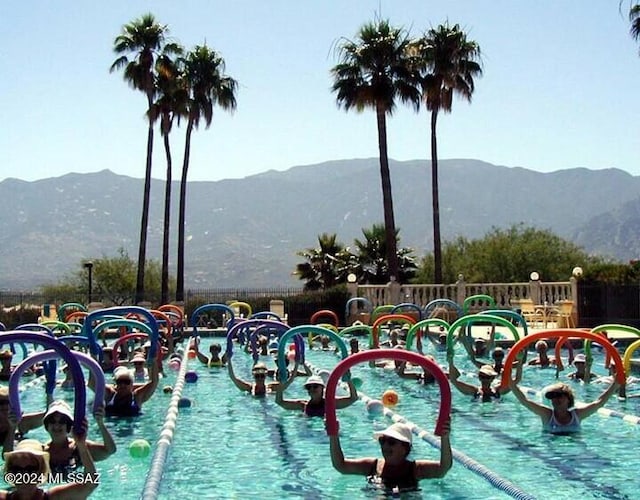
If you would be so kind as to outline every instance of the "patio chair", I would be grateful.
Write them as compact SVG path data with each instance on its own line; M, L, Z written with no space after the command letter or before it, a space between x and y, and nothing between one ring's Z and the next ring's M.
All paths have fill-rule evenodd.
M567 300L558 302L559 310L559 326L569 328L575 328L576 326L573 316L573 310L574 302L570 300Z
M545 317L544 312L540 309L535 307L535 305L532 299L522 299L518 302L521 309L521 315L525 320L529 326L533 327L538 326L544 326Z

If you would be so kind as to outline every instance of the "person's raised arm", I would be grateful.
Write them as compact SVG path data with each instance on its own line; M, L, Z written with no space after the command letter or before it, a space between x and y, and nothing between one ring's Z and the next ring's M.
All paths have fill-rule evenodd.
M458 380L460 373L458 369L454 366L453 360L449 360L449 379L452 385L458 389L462 393L466 395L475 395L477 392L477 387L467 383Z
M48 490L48 497L52 500L60 499L63 500L84 500L99 486L99 477L96 471L95 463L86 443L87 425L86 419L83 423L83 431L79 434L74 433L73 435L80 458L84 468L84 476L82 481L76 481L54 486Z
M159 379L159 372L158 374L160 360L152 359L149 365L149 374L150 380L139 388L135 390L134 394L137 402L141 404L147 401L152 396L156 389L158 385Z
M239 390L250 392L252 388L251 384L245 381L238 378L235 374L231 360L230 358L227 363L228 371L229 375L232 381L236 386Z
M295 375L290 375L285 383L280 383L277 387L275 398L276 403L280 406L285 409L292 410L303 410L305 406L305 401L300 400L286 399L284 397L284 392L291 384L295 378ZM293 374L297 373L299 363L296 361Z
M357 391L355 386L350 379L347 383L350 392L349 396L340 397L336 399L336 408L341 409L345 408L357 401L358 397Z
M591 415L604 405L620 386L618 382L614 379L611 385L601 393L597 399L590 403L584 406L576 407L576 412L578 416L581 420Z
M519 387L517 381L513 379L509 379L509 386L511 390L516 397L526 408L540 417L545 421L551 417L552 411L551 409L547 407L532 401L526 397Z
M369 475L376 459L371 458L349 459L345 458L342 450L338 434L329 437L331 459L333 467L338 471L344 474L365 475Z
M516 371L514 383L517 384L521 382L523 371L523 364L521 360L520 360L515 363ZM510 383L506 388L501 385L498 390L502 396L508 393L513 389Z
M95 461L100 461L105 459L116 452L116 444L111 434L104 424L104 417L105 411L103 405L94 412L94 417L100 431L103 443L102 444L87 440L86 443L91 455Z
M416 479L441 478L445 476L452 466L452 451L450 441L450 418L445 422L441 436L440 455L440 461L416 460Z
M197 359L202 363L208 366L209 360L199 349L200 339L201 338L197 337L196 337L193 344L193 348L196 354Z

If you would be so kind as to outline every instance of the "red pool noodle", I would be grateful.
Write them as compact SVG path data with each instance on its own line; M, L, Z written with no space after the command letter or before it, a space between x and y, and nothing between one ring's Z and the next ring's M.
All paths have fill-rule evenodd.
M331 373L327 382L325 398L325 407L326 429L328 435L338 435L338 423L336 415L336 403L335 396L338 382L343 374L353 366L360 363L377 359L390 359L406 361L423 367L429 371L434 377L439 386L441 398L439 413L434 432L438 436L442 434L443 427L451 412L451 391L447 377L437 363L417 353L394 349L374 349L353 354L349 356L338 364Z
M595 341L603 346L616 366L616 379L620 384L624 384L626 379L622 360L620 355L614 346L603 336L585 331L569 329L559 329L555 330L550 330L534 333L520 339L509 351L505 360L502 374L501 387L505 388L509 386L513 364L519 351L531 344L539 340L544 340L552 338L577 337Z

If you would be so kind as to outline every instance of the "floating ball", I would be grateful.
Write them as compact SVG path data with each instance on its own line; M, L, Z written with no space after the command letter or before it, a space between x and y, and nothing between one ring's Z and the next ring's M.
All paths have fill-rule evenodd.
M129 452L132 457L137 458L143 458L147 457L150 453L151 449L149 442L143 439L136 439L130 443L129 448Z
M381 414L383 411L384 406L382 402L378 400L371 400L366 403L366 408L369 413L373 415Z
M179 370L180 366L180 362L174 359L175 360L170 361L168 365L171 369L176 371Z
M163 393L168 394L172 393L173 391L173 390L172 386L168 385L167 385L163 387Z
M197 381L198 379L198 374L194 371L188 371L185 375L185 381L188 383L193 383Z
M394 407L398 404L399 398L398 394L393 390L388 390L383 393L382 398L382 402L385 407L389 407L390 408Z
M356 389L360 389L362 387L363 381L361 378L357 377L352 377L351 381Z
M190 359L194 359L196 357L196 353L195 351L190 349L188 352L188 358Z
M178 401L178 408L188 408L192 406L192 402L189 398L185 397L181 397Z

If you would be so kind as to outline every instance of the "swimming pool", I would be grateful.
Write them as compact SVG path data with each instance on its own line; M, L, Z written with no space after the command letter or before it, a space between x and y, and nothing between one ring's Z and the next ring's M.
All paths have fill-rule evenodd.
M193 400L194 406L180 411L177 429L165 468L159 495L160 499L189 498L380 498L382 492L369 488L363 476L344 476L331 467L328 441L322 419L304 417L297 412L282 410L271 397L255 399L239 391L230 381L226 369L209 368L191 359L188 367L199 375L198 382L185 385L183 395ZM452 447L489 470L494 476L508 481L524 493L536 498L631 499L637 497L638 481L634 475L640 465L640 458L633 452L639 436L640 428L619 419L595 415L584 421L582 434L574 436L553 436L542 433L539 419L519 404L511 394L498 403L479 404L453 390ZM175 383L176 372L166 368L167 379L161 380L157 393L144 405L144 413L139 419L106 421L119 449L114 455L97 464L102 483L91 499L140 498L152 456L137 460L129 455L128 446L133 439L144 438L155 447L171 395L162 393L162 385ZM351 372L363 380L361 392L378 399L386 389L393 388L401 395L396 411L429 432L433 430L439 403L438 388L400 379L391 371L359 364ZM468 469L460 461L456 461L446 478L421 482L422 491L403 495L403 498L469 499L499 499L512 497L489 482L486 476ZM370 415L363 402L359 401L338 413L345 456L379 456L379 447L371 434L391 423L385 415ZM555 380L553 369L527 368L522 384L537 389ZM307 351L307 359L316 367L331 369L339 360L334 354L322 351ZM440 451L414 435L413 458L437 459ZM44 390L28 389L22 397L24 411L41 409ZM236 372L241 378L250 379L251 357L237 351L233 359ZM638 414L638 399L619 402L613 398L606 407L625 413ZM603 386L574 384L578 401L588 398L601 391ZM287 390L287 397L304 397L303 376ZM463 370L473 371L461 348L456 353L456 365ZM37 428L29 435L46 441L46 431ZM73 394L58 389L55 395L71 401ZM445 353L435 353L427 349L442 365L445 361ZM202 350L206 353L211 339L203 339ZM89 437L97 439L96 428L92 423ZM595 365L602 365L596 354ZM368 341L361 339L363 348Z
M167 499L182 495L210 498L243 498L259 496L263 498L378 498L381 492L367 488L365 477L340 475L331 465L328 441L322 420L305 418L298 413L281 409L271 398L255 399L238 391L230 382L225 369L210 369L193 361L190 367L200 375L196 384L187 384L184 394L195 401L194 407L181 413L178 429L162 483L160 498ZM635 446L640 428L618 419L593 416L584 422L582 434L574 436L554 436L542 433L539 419L520 405L511 394L498 404L480 404L474 402L454 390L452 446L529 495L544 499L584 498L630 499L637 496L637 482L634 472L640 465L640 458L629 453L630 446ZM352 372L364 381L361 391L377 399L387 388L393 388L400 394L400 404L394 409L427 431L433 431L439 400L438 389L399 379L393 372L359 365ZM455 460L454 466L444 479L421 482L422 492L410 494L407 498L479 499L511 497L489 483L486 478L466 468ZM386 427L390 422L385 416L368 414L365 405L360 401L338 413L345 456L379 456L379 447L372 437L372 432ZM533 368L525 369L523 385L538 388L555 381L555 371ZM312 350L306 358L315 366L331 370L339 359L331 353ZM439 450L415 437L413 457L437 459ZM251 357L238 353L233 359L238 376L249 380ZM581 400L600 392L603 386L575 384L577 399ZM638 413L634 400L621 403L611 400L607 407L627 413ZM287 392L287 397L304 397L302 376ZM456 352L456 366L472 371L464 354ZM433 353L441 364L445 362L444 353Z

